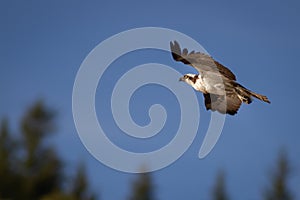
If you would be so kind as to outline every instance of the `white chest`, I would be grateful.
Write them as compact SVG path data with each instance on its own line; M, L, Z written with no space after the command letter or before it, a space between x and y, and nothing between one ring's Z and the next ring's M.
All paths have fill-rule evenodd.
M203 93L207 93L207 90L206 85L202 78L199 76L199 77L196 81L193 86L194 89Z
M215 94L222 95L226 94L225 89L224 83L223 82L221 78L220 80L220 77L215 78L199 76L199 78L198 78L193 86L194 89L203 93L210 93Z

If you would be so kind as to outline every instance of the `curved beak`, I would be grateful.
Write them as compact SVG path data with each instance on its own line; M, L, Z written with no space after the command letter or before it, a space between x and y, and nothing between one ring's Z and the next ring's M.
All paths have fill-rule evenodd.
M185 80L184 77L180 77L179 81L184 81Z

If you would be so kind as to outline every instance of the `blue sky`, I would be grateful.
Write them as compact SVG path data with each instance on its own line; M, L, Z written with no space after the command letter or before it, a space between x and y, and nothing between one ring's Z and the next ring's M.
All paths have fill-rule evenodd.
M154 26L173 29L186 34L198 41L213 57L231 69L236 75L239 82L248 88L268 96L272 103L268 105L257 101L250 105L244 105L235 117L227 117L221 138L209 156L202 160L196 158L206 130L209 113L204 109L202 95L198 94L201 113L201 120L196 139L186 153L174 164L153 174L157 199L208 199L218 169L226 170L228 191L233 199L260 199L263 188L268 184L270 174L280 149L284 148L288 153L294 172L290 179L290 185L296 197L300 200L300 149L299 145L300 137L298 128L299 70L298 61L300 49L300 13L300 4L297 0L281 1L277 0L269 1L194 1L55 1L0 1L0 92L1 96L0 116L8 116L14 129L17 130L17 123L22 112L34 101L39 98L45 99L47 104L58 111L58 119L59 133L52 138L58 148L58 153L69 163L66 170L72 170L75 164L81 161L86 163L92 187L104 199L125 199L129 194L130 184L137 176L116 171L101 164L90 155L80 141L76 131L72 116L72 88L77 71L87 54L102 41L115 34L132 28ZM136 92L133 99L136 106L132 111L133 118L140 124L147 124L147 106L158 102L164 105L171 116L175 116L178 108L176 101L168 102L172 95L168 90L155 86L148 86ZM193 69L174 62L168 53L153 51L143 51L130 54L116 61L106 75L106 79L119 76L118 64L128 69L138 64L153 62L165 63L183 73L194 72ZM136 151L143 147L138 141L128 141L114 125L113 120L109 117L101 122L110 131L120 136L111 136L116 143L130 148L136 144ZM154 149L168 140L173 136L167 134L153 144L147 143L146 148ZM178 122L178 118L172 117L167 122L166 132L172 132ZM99 87L96 98L109 97L111 91ZM97 105L98 115L102 112L109 113L108 109L102 110L103 105Z

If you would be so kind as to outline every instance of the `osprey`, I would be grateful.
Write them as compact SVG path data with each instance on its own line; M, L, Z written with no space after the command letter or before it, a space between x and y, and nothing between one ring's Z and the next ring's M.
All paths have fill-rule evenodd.
M234 74L227 68L215 60L210 56L206 54L199 52L193 51L189 53L185 47L182 51L177 41L173 41L175 42L170 42L170 46L172 54L173 59L193 67L200 73L198 74L186 74L178 80L185 82L193 87L194 89L203 93L204 97L205 106L207 110L217 111L223 114L228 113L226 114L234 115L236 114L242 103L250 104L252 101L252 97L254 97L265 102L270 103L270 102L266 96L256 93L244 87L240 84L236 82L236 78Z

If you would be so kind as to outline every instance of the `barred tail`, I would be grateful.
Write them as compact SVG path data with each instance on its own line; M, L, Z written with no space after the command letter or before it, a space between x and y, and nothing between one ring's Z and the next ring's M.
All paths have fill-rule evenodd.
M262 101L269 103L271 103L267 97L263 95L259 94L256 93L248 89L237 83L236 84L236 90L239 96L244 103L250 104L252 101L251 97L254 97Z
M263 95L259 94L256 93L249 90L248 91L250 92L251 96L255 97L256 98L261 100L262 101L269 103L271 103L267 97Z

